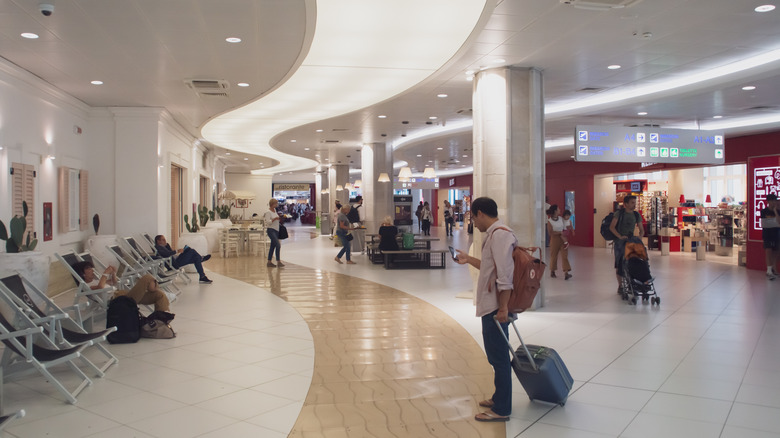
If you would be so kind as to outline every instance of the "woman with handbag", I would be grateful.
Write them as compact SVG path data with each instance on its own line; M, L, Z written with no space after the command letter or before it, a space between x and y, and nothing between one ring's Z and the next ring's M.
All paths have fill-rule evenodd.
M343 206L340 213L337 218L336 227L337 225L336 233L342 244L342 248L334 260L340 264L344 263L341 260L342 255L346 254L347 264L356 264L351 261L351 256L352 236L348 234L350 229L350 222L347 215L351 208L348 204Z
M266 232L270 240L270 244L267 261L267 267L281 267L285 266L280 260L280 246L281 246L279 237L280 223L280 217L276 211L278 205L278 201L272 198L269 202L269 210L264 213L263 218L264 224L266 228ZM275 265L272 261L272 256L275 251L277 264Z

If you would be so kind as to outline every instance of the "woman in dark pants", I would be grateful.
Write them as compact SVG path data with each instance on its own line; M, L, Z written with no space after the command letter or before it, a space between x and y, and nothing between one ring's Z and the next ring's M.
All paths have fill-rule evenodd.
M281 267L285 266L280 260L280 249L279 232L280 218L276 211L278 205L278 201L272 198L269 202L269 210L265 212L263 218L267 234L271 242L269 247L267 267ZM275 266L272 260L272 256L275 251L277 264Z

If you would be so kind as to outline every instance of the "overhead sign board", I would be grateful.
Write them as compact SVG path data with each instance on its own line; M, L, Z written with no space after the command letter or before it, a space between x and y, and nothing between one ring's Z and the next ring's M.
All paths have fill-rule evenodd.
M575 135L574 157L576 161L593 162L627 162L650 163L701 164L725 164L725 138L723 132L675 129L666 129L651 127L637 127L577 125Z
M425 178L417 177L411 178L409 182L400 182L398 177L394 177L394 184L393 186L395 190L402 189L439 189L439 178Z

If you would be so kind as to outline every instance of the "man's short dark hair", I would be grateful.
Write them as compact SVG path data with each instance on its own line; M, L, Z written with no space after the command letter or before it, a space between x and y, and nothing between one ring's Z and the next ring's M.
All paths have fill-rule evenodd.
M156 245L159 244L160 240L163 236L164 235L156 235L154 241Z
M487 197L481 197L473 200L471 206L472 213L474 216L477 212L481 212L491 218L496 218L498 215L496 202L492 199Z
M83 279L85 278L85 271L90 268L94 269L94 265L91 262L87 261L81 261L72 265L73 270Z
M777 201L778 198L777 195L773 194L769 194L766 196L766 200L769 201Z
M626 204L632 200L635 200L637 197L634 195L627 195L629 196L625 196L623 200L623 203Z

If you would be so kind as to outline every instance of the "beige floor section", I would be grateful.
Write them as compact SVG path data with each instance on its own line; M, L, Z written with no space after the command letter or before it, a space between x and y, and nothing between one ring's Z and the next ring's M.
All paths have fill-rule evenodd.
M401 291L366 280L345 275L288 264L282 269L266 268L262 257L214 258L209 264L209 270L270 290L293 306L308 323L314 341L315 357L312 384L290 437L359 437L374 436L423 437L505 437L505 423L484 424L476 422L473 415L480 410L476 403L492 394L492 371L481 348L467 331L449 316L434 306Z

